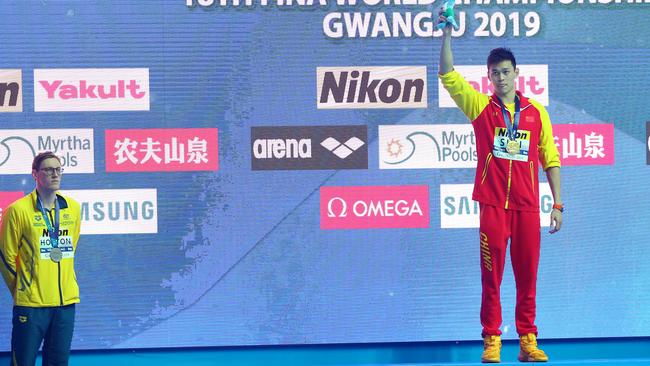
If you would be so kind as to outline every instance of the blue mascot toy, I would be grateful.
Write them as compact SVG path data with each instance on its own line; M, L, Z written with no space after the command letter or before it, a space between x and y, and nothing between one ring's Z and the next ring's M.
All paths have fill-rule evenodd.
M455 0L445 0L442 8L445 10L440 14L446 18L446 22L440 21L437 25L437 29L442 29L448 25L450 25L456 30L460 29L455 19L454 10Z

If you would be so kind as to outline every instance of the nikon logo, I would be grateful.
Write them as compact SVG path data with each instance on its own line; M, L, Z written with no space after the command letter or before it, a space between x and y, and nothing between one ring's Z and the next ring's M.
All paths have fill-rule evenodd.
M341 109L348 108L355 109L378 108L427 108L427 89L426 66L392 66L390 67L317 67L317 108L322 109Z
M58 231L58 235L59 237L64 236L69 236L69 232L68 229L61 229ZM41 237L49 237L50 235L50 233L48 229L44 229L43 228Z
M19 69L0 69L0 112L22 112L22 71Z

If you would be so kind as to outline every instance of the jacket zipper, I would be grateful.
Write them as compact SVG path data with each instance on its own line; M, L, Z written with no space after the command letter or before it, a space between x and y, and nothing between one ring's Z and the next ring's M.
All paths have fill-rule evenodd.
M531 178L531 184L533 192L534 193L536 193L534 181L534 165L532 161L529 163Z
M509 160L509 169L508 174L507 191L505 205L505 209L508 209L509 205L509 199L511 187L512 171L512 160ZM508 113L511 118L512 116L512 112L508 109ZM520 112L522 111L530 105L527 105L527 106L521 109ZM497 103L492 100L496 105Z
M512 168L512 160L509 160L508 183L507 181L507 192L506 196L505 209L508 209L509 203L509 197L511 188Z
M63 298L61 280L61 263L59 262L57 263L58 271L58 287L60 298L60 304L62 307L64 303ZM52 217L52 213L50 210L49 214L52 221L50 222L54 222L54 218Z
M61 264L59 261L58 266L58 277L59 289L60 301L60 305L63 306L64 304L62 292L61 279Z

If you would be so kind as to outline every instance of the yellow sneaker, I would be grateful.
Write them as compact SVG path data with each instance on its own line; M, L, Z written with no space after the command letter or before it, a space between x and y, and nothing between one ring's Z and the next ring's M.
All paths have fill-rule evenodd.
M520 352L518 358L519 361L524 362L548 362L548 356L542 350L538 348L535 334L530 333L525 335L520 336Z
M500 363L501 339L501 337L497 335L488 335L484 337L484 349L481 361L484 363Z

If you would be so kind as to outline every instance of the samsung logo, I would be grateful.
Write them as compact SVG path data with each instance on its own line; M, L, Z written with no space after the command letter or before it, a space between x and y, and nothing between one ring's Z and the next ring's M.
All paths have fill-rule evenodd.
M146 233L157 233L157 189L105 189L103 190L85 190L63 191L62 194L76 200L81 205L81 234L123 234Z

